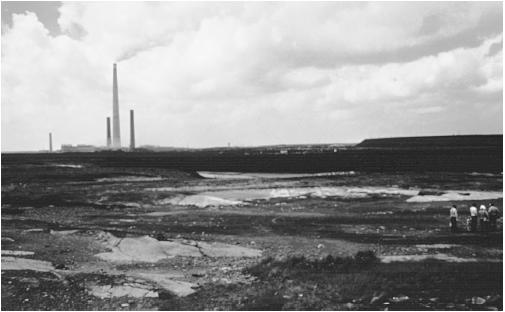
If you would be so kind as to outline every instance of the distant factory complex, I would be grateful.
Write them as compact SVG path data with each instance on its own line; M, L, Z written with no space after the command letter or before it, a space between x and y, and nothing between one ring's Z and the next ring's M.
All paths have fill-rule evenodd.
M111 118L106 116L106 143L105 147L98 147L91 145L78 144L74 146L70 144L61 144L61 152L90 152L108 150L135 150L135 139L134 116L134 111L130 109L130 143L129 148L122 148L121 143L120 127L119 104L117 69L115 62L113 65L113 94L112 127L112 132L111 129ZM52 132L49 135L49 152L53 152L52 145Z

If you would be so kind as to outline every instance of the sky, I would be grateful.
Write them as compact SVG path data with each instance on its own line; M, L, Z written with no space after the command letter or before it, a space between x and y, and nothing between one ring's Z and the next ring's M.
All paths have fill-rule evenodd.
M112 65L117 61L122 145L129 145L129 109L135 109L136 144L185 147L250 146L278 144L351 143L379 137L466 134L499 134L503 133L502 2L106 2L2 2L1 67L1 151L43 150L48 148L48 133L52 131L54 147L58 148L62 144L89 144L104 146L106 141L106 118L112 115Z

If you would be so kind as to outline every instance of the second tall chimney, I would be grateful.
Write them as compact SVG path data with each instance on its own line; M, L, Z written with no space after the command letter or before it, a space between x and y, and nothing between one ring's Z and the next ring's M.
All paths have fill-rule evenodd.
M130 148L131 150L135 149L135 137L134 120L134 110L130 110Z
M107 117L106 120L106 125L107 143L107 148L110 148L111 146L111 132L110 117Z
M117 72L116 65L114 62L113 67L113 141L112 143L114 148L121 148L120 131L119 110L118 95L118 91Z
M53 152L52 137L52 133L49 133L49 152L51 153Z

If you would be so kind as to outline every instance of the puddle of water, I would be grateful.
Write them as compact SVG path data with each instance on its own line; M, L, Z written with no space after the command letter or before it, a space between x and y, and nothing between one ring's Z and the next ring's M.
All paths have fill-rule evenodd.
M470 172L472 173L467 173L468 175L473 176L477 176L494 177L502 177L503 174L490 173L474 172Z
M203 195L179 196L158 202L158 203L163 205L168 204L177 205L192 206L196 206L201 208L209 206L218 206L235 205L239 205L244 203L236 200L230 200L222 198L215 196L210 196L201 194Z
M165 216L172 215L175 213L171 211L156 211L154 212L147 213L144 215L148 216L159 217Z
M51 164L51 166L55 167L59 167L74 168L83 168L83 165L67 164Z
M6 250L1 250L1 254L2 256L5 255L22 256L29 256L34 255L34 252L30 251L24 251Z
M36 228L34 229L30 229L24 230L21 232L22 234L34 232L42 232L45 230L40 228Z
M230 172L216 172L200 171L196 173L205 178L211 179L228 180L238 180L261 179L288 179L292 178L315 177L340 176L349 176L357 174L353 171L328 172L316 173L252 173Z
M418 248L431 249L447 249L452 248L459 247L462 245L452 244L418 244L414 246Z
M80 230L66 230L62 231L50 230L50 234L55 235L62 235L62 236L74 234L78 232Z
M407 199L407 202L428 202L447 201L451 201L484 200L497 199L503 197L503 192L481 191L443 191L446 193L439 195L417 195Z
M102 178L95 180L98 182L145 182L158 181L162 181L165 179L162 177L157 177L137 176L123 176L119 177L107 178Z

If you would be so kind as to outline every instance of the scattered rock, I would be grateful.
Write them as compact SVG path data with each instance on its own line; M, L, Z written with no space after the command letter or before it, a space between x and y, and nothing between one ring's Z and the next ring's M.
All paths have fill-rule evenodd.
M497 305L502 302L500 301L502 300L500 295L493 295L495 296L490 296L487 298L486 299L486 303L490 305Z
M202 253L210 257L229 257L238 258L242 257L251 258L259 257L262 255L262 251L257 249L253 249L245 247L237 246L216 242L212 243L200 242L198 245Z
M40 284L39 280L37 278L31 277L22 277L18 279L20 280L19 281L26 284L30 284L30 287L38 287Z
M349 302L344 305L346 309L351 310L355 307L355 304Z
M194 288L196 285L192 283L180 281L173 280L171 275L167 275L154 273L137 273L136 276L140 277L147 280L154 282L164 289L173 294L181 297L190 295L195 292Z
M61 264L56 264L55 267L55 269L62 270L68 270L68 266L67 268L64 264L60 263Z
M394 302L395 303L399 303L407 301L410 299L408 296L401 295L397 297L392 297L390 301Z
M127 296L128 297L147 298L146 297L154 298L158 298L158 293L152 289L152 286L148 285L132 283L133 284L115 286L109 285L94 285L89 287L88 291L93 295L97 297L104 298L123 297Z
M204 277L206 275L205 272L201 271L202 272L194 272L190 274L194 277L199 277L197 278Z
M378 304L382 303L385 299L386 297L386 292L382 291L384 292L377 293L379 292L374 292L374 293L370 301L370 303L371 305Z
M482 305L487 302L486 301L484 298L476 296L472 297L472 304L481 305Z

